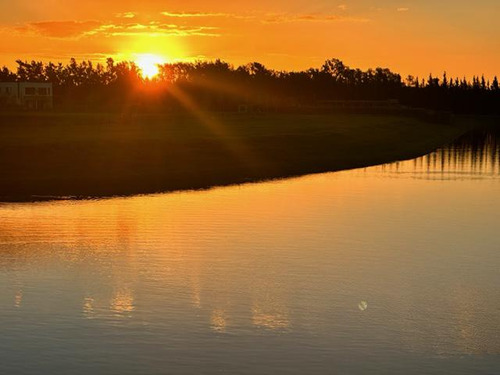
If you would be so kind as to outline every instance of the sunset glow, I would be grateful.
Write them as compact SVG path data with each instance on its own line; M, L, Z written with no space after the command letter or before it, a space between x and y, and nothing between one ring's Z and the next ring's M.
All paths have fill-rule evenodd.
M183 0L0 0L0 374L235 374L451 374L500 374L499 253L500 165L500 0Z
M140 69L143 77L149 79L150 79L157 75L159 71L158 65L166 62L165 60L158 56L150 54L139 54L135 60L135 62Z
M0 65L15 67L15 59L34 59L66 62L72 57L81 60L105 61L106 57L112 57L116 60L130 51L143 54L167 55L173 60L222 59L236 65L257 61L272 69L301 70L320 66L327 58L339 58L349 66L364 69L384 66L405 76L409 74L427 77L429 73L440 76L444 71L453 76L484 75L491 78L498 72L500 29L497 24L500 14L499 0L480 0L471 7L470 2L446 0L440 1L422 0L417 2L391 0L375 2L370 0L348 1L331 1L279 0L272 2L257 0L251 4L218 0L184 2L177 0L168 2L152 0L136 1L129 0L89 1L71 4L61 0L17 0L0 2ZM150 64L146 76L154 75L154 67Z

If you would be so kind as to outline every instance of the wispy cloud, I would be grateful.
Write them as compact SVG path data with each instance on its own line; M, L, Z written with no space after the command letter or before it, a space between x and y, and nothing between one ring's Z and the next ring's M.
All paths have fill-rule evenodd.
M95 21L46 21L29 23L15 28L15 31L19 33L44 36L52 38L71 39L86 37L99 36L107 37L114 36L136 36L140 35L155 36L190 36L194 35L199 36L215 37L220 36L217 27L211 26L193 26L170 24L154 21L147 23L119 22L109 22L107 23Z
M98 28L87 33L87 35L121 36L138 36L142 35L153 36L195 36L218 37L220 34L217 27L209 26L191 26L171 24L167 24L153 21L147 24L136 23L134 24L106 24L102 25Z
M301 22L367 22L370 20L366 18L361 18L342 15L336 14L270 14L265 17L263 22L268 23L278 23Z
M126 12L122 13L117 13L115 16L118 18L127 18L129 19L134 18L136 17L136 13L132 12Z
M207 12L161 12L160 14L165 17L174 18L190 19L215 18L224 18L239 19L243 19L248 20L256 18L255 14L246 13L242 14L237 13L233 13L213 12L215 13Z
M14 27L15 31L26 34L42 35L57 38L72 38L80 36L100 26L102 24L97 21L44 21L42 22L34 22L18 27Z
M216 13L194 12L161 12L161 15L168 17L179 18L190 18L211 17L230 17L234 15L227 13Z
M349 16L339 10L339 14L307 13L302 14L286 13L264 13L258 12L237 14L233 13L181 12L163 12L156 15L156 19L150 20L141 17L138 13L129 12L114 14L112 19L105 21L92 20L74 21L64 21L52 20L37 22L32 22L9 28L8 29L24 35L39 36L61 39L71 39L75 40L84 38L132 36L149 36L153 37L168 36L184 37L188 36L219 37L223 35L223 30L231 27L229 20L233 23L241 19L252 22L271 24L309 22L368 22L370 19ZM218 20L223 17L226 21Z
M177 18L229 18L236 19L255 20L266 23L282 23L306 21L327 22L339 21L358 22L365 22L369 19L349 16L342 14L321 14L323 13L305 14L277 13L263 13L259 12L241 13L220 13L198 12L163 12L160 14L166 17ZM347 9L347 5L342 4L337 7L343 12Z
M407 7L401 7L396 9L398 10L396 11L401 12L408 12L410 9Z

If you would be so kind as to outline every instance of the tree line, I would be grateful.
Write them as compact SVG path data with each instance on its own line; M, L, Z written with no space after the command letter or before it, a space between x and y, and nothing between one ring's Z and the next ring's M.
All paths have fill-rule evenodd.
M500 114L500 89L497 76L490 82L483 76L474 76L471 81L465 78L449 77L444 73L442 77L429 76L425 79L409 75L404 79L398 74L386 68L364 70L351 68L338 59L329 59L319 68L312 68L302 71L282 71L272 70L257 62L236 67L222 60L167 63L158 66L159 73L151 79L144 78L139 67L133 62L123 61L118 63L109 57L105 64L95 64L91 61L78 62L72 58L68 64L17 60L17 69L13 71L4 66L0 71L0 82L51 82L53 86L55 107L64 110L175 110L199 108L224 111L233 111L243 104L266 110L285 110L289 108L312 107L335 100L386 100L395 99L406 106L451 111L459 113Z

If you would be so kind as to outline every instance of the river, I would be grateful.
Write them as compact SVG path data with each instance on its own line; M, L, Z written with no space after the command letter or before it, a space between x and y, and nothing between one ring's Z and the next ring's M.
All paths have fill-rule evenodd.
M0 374L363 374L493 374L500 370L500 141L493 132L476 131L453 144L418 159L361 169L207 190L99 200L0 204Z

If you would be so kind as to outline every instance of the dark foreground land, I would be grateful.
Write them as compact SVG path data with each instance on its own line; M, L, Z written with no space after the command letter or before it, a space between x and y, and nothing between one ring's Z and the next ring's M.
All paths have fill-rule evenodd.
M471 120L459 119L450 124L427 123L413 118L372 115L335 114L325 115L271 114L258 115L214 114L201 116L149 115L57 114L0 114L0 200L27 200L50 196L94 197L148 193L215 186L367 166L414 157L424 154L457 137L471 126Z

